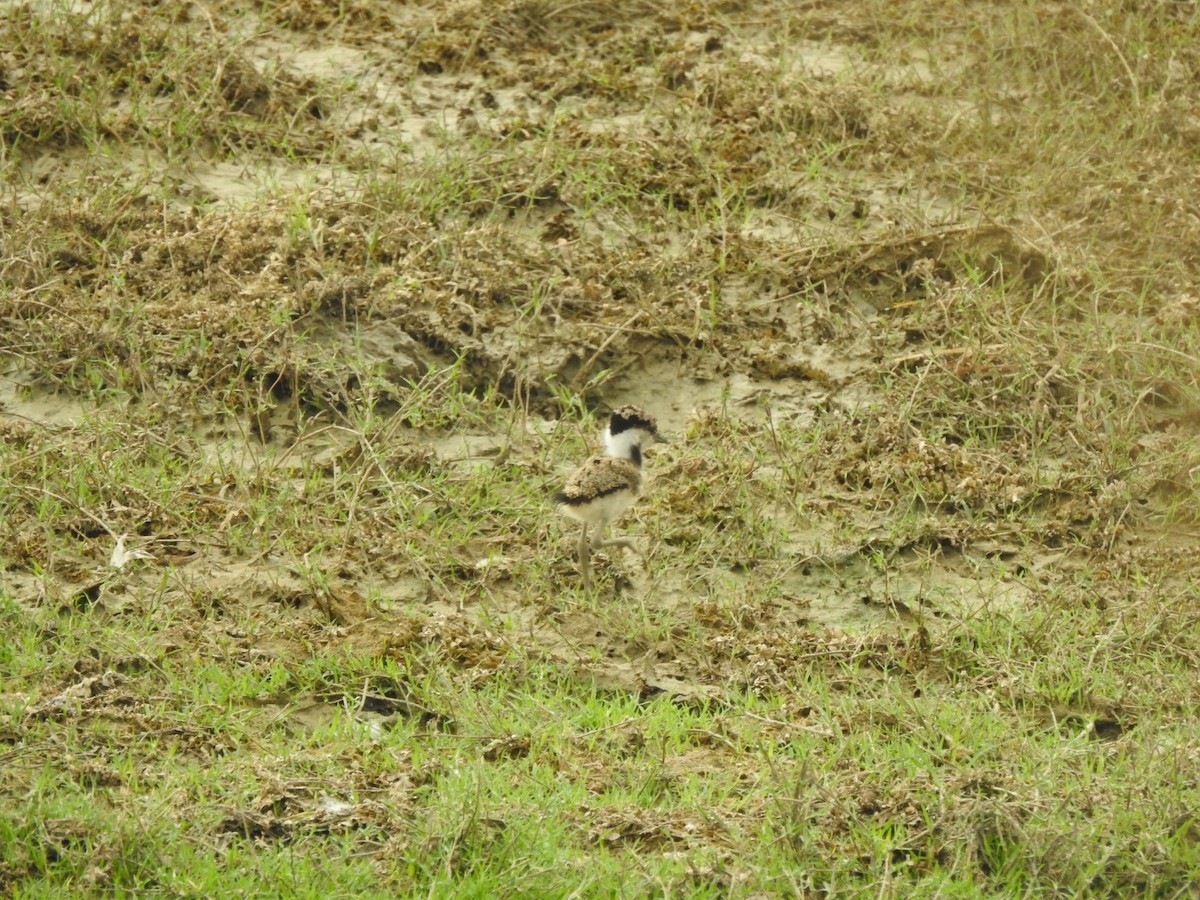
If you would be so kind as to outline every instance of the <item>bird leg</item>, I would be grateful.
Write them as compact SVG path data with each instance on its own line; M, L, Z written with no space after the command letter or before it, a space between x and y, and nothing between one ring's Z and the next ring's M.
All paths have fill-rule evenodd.
M628 537L615 537L607 539L603 539L603 528L599 528L593 538L591 544L593 550L606 547L620 547L631 551L639 556L645 564L646 557L634 541Z
M605 522L596 527L589 541L587 524L582 525L577 553L584 590L589 590L591 585L590 570L590 556L592 551L607 547L622 547L635 553L645 561L644 555L633 539L626 537L603 538Z
M590 586L590 547L588 539L588 529L585 523L582 526L578 548L578 558L584 589L588 590Z
M625 537L615 537L607 539L594 539L592 543L592 548L614 547L627 549L638 555L645 564L646 558L635 542L631 538Z
M593 541L592 545L593 549L614 546L622 547L632 551L644 560L645 556L640 549L632 539L627 537L620 537L597 541Z

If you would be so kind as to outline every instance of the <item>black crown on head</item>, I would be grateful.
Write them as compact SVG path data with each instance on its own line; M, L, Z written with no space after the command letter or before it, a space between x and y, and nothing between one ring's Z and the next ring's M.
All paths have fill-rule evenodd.
M613 411L610 417L609 426L609 433L615 436L632 429L641 429L653 435L658 435L657 421L638 406L626 405Z

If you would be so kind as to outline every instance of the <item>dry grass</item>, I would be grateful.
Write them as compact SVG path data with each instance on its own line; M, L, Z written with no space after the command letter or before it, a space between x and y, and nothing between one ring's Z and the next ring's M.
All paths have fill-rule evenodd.
M935 2L779 5L662 3L214 4L205 7L10 3L0 14L0 224L4 378L0 383L0 887L19 896L122 893L688 894L1186 894L1196 881L1196 575L1200 331L1195 10L1177 2L1078 9L1033 0L982 10ZM570 544L545 499L592 443L600 414L623 401L650 407L677 439L652 458L650 495L628 522L651 562L600 558L600 590L580 591Z

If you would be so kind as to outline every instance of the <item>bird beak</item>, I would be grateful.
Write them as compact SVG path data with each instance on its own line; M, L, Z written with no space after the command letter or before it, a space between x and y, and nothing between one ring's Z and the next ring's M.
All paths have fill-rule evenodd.
M656 431L654 434L655 442L665 444L670 444L671 442L668 438L661 433Z

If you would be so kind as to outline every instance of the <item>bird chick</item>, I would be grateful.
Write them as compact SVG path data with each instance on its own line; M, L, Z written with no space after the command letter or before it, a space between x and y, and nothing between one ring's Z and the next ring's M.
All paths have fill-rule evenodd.
M554 498L560 513L583 524L578 547L579 565L585 590L590 587L590 551L604 547L619 546L641 553L629 537L603 538L605 528L623 514L641 494L643 482L642 474L643 450L654 443L666 441L659 432L655 419L638 407L626 405L614 410L603 433L604 454L591 457L574 472ZM590 542L588 538L589 527L593 528Z

